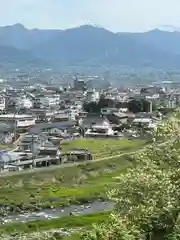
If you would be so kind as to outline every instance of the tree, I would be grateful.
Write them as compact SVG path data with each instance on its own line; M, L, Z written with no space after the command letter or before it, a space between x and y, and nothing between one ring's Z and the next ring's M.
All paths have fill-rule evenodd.
M107 99L103 96L102 95L99 101L100 102L92 102L86 103L83 105L83 109L88 112L99 113L100 113L102 108L113 107L114 105L114 101L110 99Z
M134 112L132 113L143 112L149 112L150 108L150 104L152 104L152 103L145 99L133 99L128 103L128 107L129 111ZM152 106L152 110L156 110L157 107L153 104Z
M99 109L104 108L113 108L115 106L115 102L111 99L108 99L103 96L101 96L98 103Z
M132 100L128 103L128 107L129 111L134 112L132 113L143 112L143 104L141 100L142 99L136 99L138 100L134 99Z
M172 176L170 172L165 172L154 165L152 164L143 168L130 169L125 175L120 176L118 188L114 189L109 192L109 196L116 204L114 212L106 223L96 227L90 232L85 235L82 239L106 240L133 239L131 240L140 239L155 239L155 236L159 236L159 240L170 234L171 233L175 222L179 212L179 198L180 194L177 190L171 179Z
M176 114L166 122L164 122L164 129L161 125L157 127L157 131L161 136L168 134L171 141L159 146L152 146L134 155L133 159L136 163L136 167L128 170L119 176L117 187L108 193L109 198L115 202L115 209L107 221L102 224L93 226L92 230L82 235L82 239L93 240L154 240L176 240L180 239L180 166L176 163L180 162L180 149L179 151L180 141L177 132L177 125L180 115L178 111Z
M86 103L83 105L83 109L87 112L91 112L96 113L100 111L98 104L95 102L89 102L91 103Z

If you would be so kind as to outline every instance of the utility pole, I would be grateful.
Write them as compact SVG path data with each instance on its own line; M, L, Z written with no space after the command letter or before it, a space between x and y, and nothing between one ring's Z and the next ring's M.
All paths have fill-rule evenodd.
M18 113L18 108L17 110L16 106L13 107L15 108L14 111L15 109L14 114L14 142L16 142L17 138L16 139L17 133L17 123L16 116Z
M34 145L34 141L35 139L33 134L32 136L32 157L33 167L36 167L35 158L35 152Z

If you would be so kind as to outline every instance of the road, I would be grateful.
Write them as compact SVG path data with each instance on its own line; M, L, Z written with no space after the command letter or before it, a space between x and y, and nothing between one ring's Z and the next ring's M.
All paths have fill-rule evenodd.
M89 160L88 161L72 163L70 163L59 165L55 165L47 167L37 168L25 170L14 172L1 173L0 175L0 179L1 178L9 176L16 176L20 175L29 174L37 172L41 172L52 171L58 169L70 167L74 166L85 165L88 163L92 163ZM132 155L138 152L144 151L149 145L148 145L143 148L139 149L135 151L123 153L118 155L107 157L95 160L94 161L94 162L98 162L106 160L108 160L124 156L128 155ZM169 140L169 141L157 144L156 146L162 146L167 144L167 143L172 141L173 140Z

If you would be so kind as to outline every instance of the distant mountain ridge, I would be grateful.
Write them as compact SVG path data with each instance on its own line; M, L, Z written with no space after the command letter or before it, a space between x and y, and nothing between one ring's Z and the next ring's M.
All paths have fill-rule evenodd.
M180 69L180 32L169 32L156 29L145 33L114 33L103 28L86 25L75 28L65 30L33 29L29 30L19 23L11 26L0 27L0 64L4 62L11 62L28 65L30 63L41 65L43 62L51 66L58 64L67 66L71 65L92 66L116 66L139 67L137 68L148 67L166 69Z

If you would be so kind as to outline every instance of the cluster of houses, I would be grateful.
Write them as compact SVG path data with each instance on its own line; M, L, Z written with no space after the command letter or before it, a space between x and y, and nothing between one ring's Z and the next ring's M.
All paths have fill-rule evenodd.
M128 111L127 107L110 107L102 108L100 112L96 114L85 112L83 108L83 104L89 102L98 102L102 93L105 98L112 99L118 103L127 103L132 97L137 98L144 98L163 107L175 108L179 103L179 95L165 92L163 89L150 87L145 89L123 89L125 90L112 89L104 90L86 89L83 80L79 84L76 79L74 88L70 89L63 89L59 87L51 86L42 86L38 85L25 87L18 90L10 88L2 91L0 99L0 143L2 146L13 143L15 147L12 151L1 150L0 155L0 171L23 170L21 169L43 166L48 166L52 164L59 164L70 161L92 160L92 156L88 149L81 149L80 145L78 149L63 153L60 146L63 141L70 141L75 138L84 137L89 137L93 138L98 137L105 138L109 137L114 138L145 138L148 131L156 126L157 122L162 120L163 115L156 111L153 112L151 106L148 112L132 113ZM76 159L71 157L76 155Z

